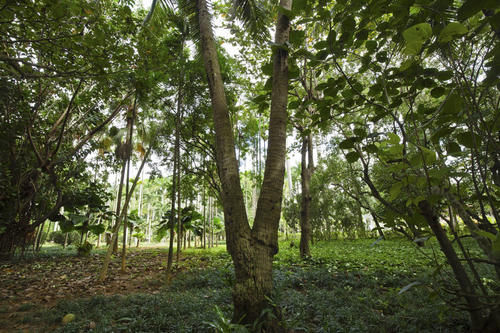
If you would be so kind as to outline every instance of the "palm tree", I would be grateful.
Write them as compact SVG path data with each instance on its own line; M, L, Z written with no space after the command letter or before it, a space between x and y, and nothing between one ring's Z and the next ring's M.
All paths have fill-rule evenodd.
M222 190L221 196L224 209L224 218L228 251L232 257L236 276L233 292L234 313L233 320L247 324L252 324L261 319L264 329L269 332L280 332L285 330L279 326L277 313L261 318L264 309L273 307L269 302L272 289L272 259L278 251L278 230L281 208L285 166L288 80L288 53L285 45L288 41L290 25L289 19L283 12L278 15L274 45L278 46L273 53L273 73L268 151L263 182L253 227L250 226L246 212L235 149L235 143L219 64L209 8L208 0L178 1L183 3L179 7L196 20L199 33L200 52L204 62L212 103L216 141L216 162ZM254 31L264 31L258 25L262 20L263 9L258 2L249 0L236 0L235 5L235 12ZM280 6L287 10L291 10L292 0L280 0Z

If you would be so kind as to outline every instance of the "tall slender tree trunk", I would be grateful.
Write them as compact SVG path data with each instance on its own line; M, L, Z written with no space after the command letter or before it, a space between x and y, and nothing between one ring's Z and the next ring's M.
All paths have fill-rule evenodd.
M178 161L177 150L174 146L174 151L172 179L171 205L171 213L169 218L170 220L170 231L169 246L167 266L167 274L170 274L172 268L173 256L173 250L175 230L176 193L177 185L177 165ZM177 136L176 138L176 145L177 143Z
M116 208L116 217L115 224L112 229L114 234L116 229L119 229L118 216L120 215L121 209L121 205L123 186L125 176L127 161L128 160L124 159L123 162L118 190ZM113 253L117 253L118 249L118 238L117 238L112 241L111 245Z
M284 172L285 168L288 80L288 53L285 48L275 49L273 56L273 71L268 151L263 180L254 223L251 229L249 224L244 203L235 151L234 139L211 25L211 19L206 0L197 0L202 54L211 95L216 139L216 157L218 172L222 187L221 196L224 209L224 220L226 227L227 248L232 257L235 269L235 284L233 290L234 320L250 324L260 319L264 321L264 331L269 332L283 332L276 315L261 317L262 310L273 307L268 301L272 291L272 258L278 251L278 244L277 240L283 190ZM279 12L276 28L275 43L283 46L288 40L290 26L288 17ZM291 11L292 0L280 0L280 6Z
M312 152L310 148L312 146L309 141L312 139L310 133L308 136L304 136L302 140L301 157L301 201L300 224L301 230L300 247L300 254L301 258L311 257L309 244L312 239L311 235L312 231L310 220L310 208L311 198L310 189L311 171L312 173L311 158Z
M130 173L130 167L132 150L133 140L133 133L134 121L136 117L137 95L135 96L134 103L127 116L128 123L129 123L126 143L127 153L127 168L126 191L126 196L128 197L132 195L129 193ZM126 272L126 248L127 242L128 216L128 212L125 212L123 231L122 247L121 260L121 272ZM134 180L137 182L138 179Z
M206 230L207 214L206 209L207 203L206 205L206 200L205 196L206 196L205 190L205 186L203 186L203 196L202 200L203 204L203 227L201 244L204 249L206 248Z
M127 211L131 196L133 193L137 184L138 179L140 174L143 169L152 149L151 145L146 152L137 174L135 178L129 193L126 198L123 208L117 217L115 228L113 233L112 238L105 257L99 276L99 281L103 282L106 277L109 265L113 251L113 245L118 238L118 233L120 225Z

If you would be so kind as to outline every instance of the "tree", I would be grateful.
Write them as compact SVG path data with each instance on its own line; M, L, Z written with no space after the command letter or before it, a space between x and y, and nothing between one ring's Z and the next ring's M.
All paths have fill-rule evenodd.
M234 313L233 319L245 323L253 323L259 319L263 309L271 306L268 301L272 291L272 258L278 252L277 236L281 207L284 172L285 168L288 79L287 51L286 46L290 27L288 18L282 11L278 15L275 39L276 48L273 55L273 76L268 151L262 187L258 203L254 225L250 228L246 213L235 150L234 138L224 91L211 23L211 18L206 0L198 0L197 5L197 12L199 23L202 55L209 85L212 102L216 140L216 159L222 190L221 196L224 209L224 219L226 227L227 247L234 263L236 278L233 291ZM279 331L278 322L267 316L265 327L270 331ZM280 0L280 8L291 11L292 0ZM251 2L245 2L246 6L256 5Z
M0 204L0 253L7 255L24 246L36 229L48 219L57 217L60 208L69 203L76 187L73 182L76 174L87 173L84 158L92 152L96 136L117 116L130 93L122 87L129 59L133 58L133 52L124 40L123 36L132 37L137 25L129 8L125 5L110 3L101 6L95 3L71 2L68 6L48 1L30 1L22 3L10 2L2 6L2 17L5 21L1 28L2 41L5 45L0 54L1 89L4 94L1 99L1 129L2 155L9 157L0 161L0 169L2 173Z
M492 190L496 173L496 154L490 155L489 149L498 145L498 112L491 112L498 101L498 70L493 69L500 59L497 31L482 6L498 8L498 4L488 3L440 1L422 7L416 2L400 3L376 1L363 5L356 1L341 1L333 6L334 16L322 11L325 22L332 28L324 43L318 43L316 59L320 58L334 67L340 78L326 81L321 87L329 104L321 107L326 114L338 109L345 120L337 122L339 131L344 137L339 146L345 153L346 161L362 169L362 177L372 194L390 215L395 226L407 225L421 243L420 233L436 236L457 284L455 291L467 305L473 331L498 330L500 319L498 315L498 294L485 289L474 261L467 252L450 222L453 239L459 246L457 251L440 223L440 219L451 221L452 217L446 218L451 206L460 216L484 253L485 259L498 271L498 258L494 253L497 247L498 224L497 197ZM457 157L461 159L459 168L454 161ZM488 171L487 163L493 170Z

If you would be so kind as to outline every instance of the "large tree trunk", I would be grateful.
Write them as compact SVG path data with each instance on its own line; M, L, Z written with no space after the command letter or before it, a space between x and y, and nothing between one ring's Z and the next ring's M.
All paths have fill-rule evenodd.
M278 249L277 238L281 207L285 165L288 81L287 50L280 48L274 51L273 84L269 131L269 146L261 192L257 206L255 221L252 230L248 222L241 186L232 130L210 19L210 14L205 0L198 0L198 10L202 55L209 85L214 115L214 122L216 138L216 152L217 166L222 188L221 194L226 228L227 248L233 259L236 278L233 291L234 313L233 319L249 325L258 320L263 310L271 306L268 302L272 289L272 260ZM282 46L288 41L289 29L289 19L280 12L276 28L275 43ZM277 320L267 316L264 320L264 326L267 332L282 332ZM279 5L291 11L291 0L281 0Z

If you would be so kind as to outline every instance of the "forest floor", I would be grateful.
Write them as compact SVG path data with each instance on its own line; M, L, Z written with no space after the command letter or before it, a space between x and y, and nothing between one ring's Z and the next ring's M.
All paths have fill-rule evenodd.
M166 266L167 250L163 248L146 248L132 249L128 252L126 273L120 273L121 257L113 258L107 279L101 283L97 280L105 250L97 250L88 257L78 257L72 252L51 251L44 249L39 257L0 263L0 332L47 332L52 331L75 332L208 332L215 328L230 331L231 289L234 273L229 256L223 247L209 249L187 249L170 280L166 281ZM442 261L436 246L431 242L423 249L418 249L410 242L399 240L384 241L375 244L373 240L321 242L312 248L312 260L300 260L297 246L290 246L290 241L282 242L274 266L274 301L281 309L287 327L293 332L463 332L468 330L467 313L448 306L446 296L437 292L439 283L446 283L449 288L453 282L447 278L449 272L436 269L435 260ZM68 314L74 314L76 318L65 326L61 319Z
M113 256L108 272L107 278L102 282L98 281L98 275L101 268L105 252L102 248L85 257L77 257L74 249L63 250L57 245L43 249L39 257L29 257L23 260L18 260L10 262L0 262L0 332L23 331L38 331L31 321L25 317L35 310L39 312L42 308L50 309L63 300L77 299L99 295L124 295L136 293L159 294L161 286L165 285L166 280L167 250L159 248L130 248L127 254L126 271L121 273L121 256ZM183 256L181 262L190 258Z

